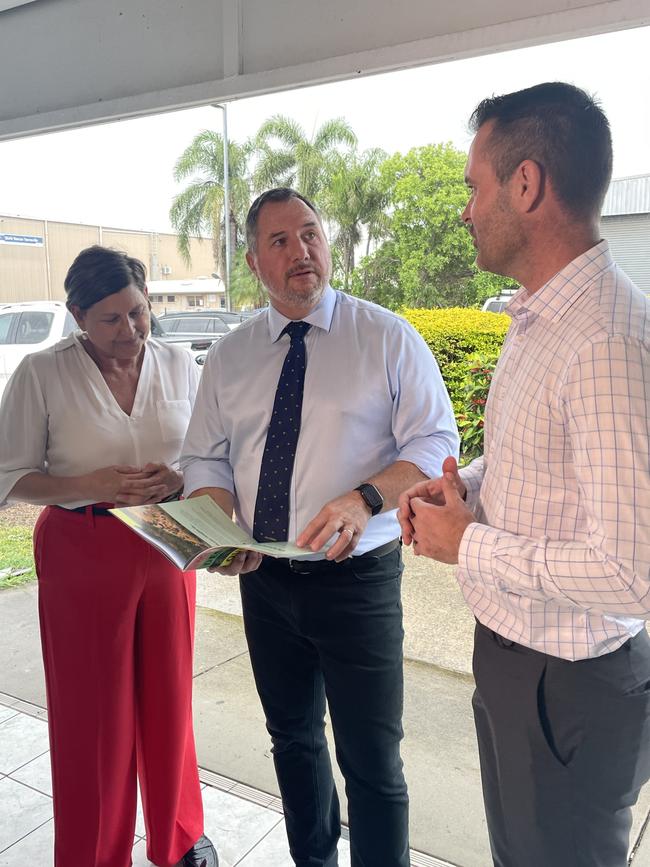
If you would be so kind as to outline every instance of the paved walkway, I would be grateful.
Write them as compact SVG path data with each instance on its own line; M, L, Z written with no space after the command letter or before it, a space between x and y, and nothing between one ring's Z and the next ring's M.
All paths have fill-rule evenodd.
M51 867L53 860L52 792L46 718L43 709L0 692L0 867ZM201 768L206 833L217 843L221 867L292 867L293 863L289 855L279 799ZM151 867L146 855L146 834L140 800L138 806L132 858L134 867ZM445 867L444 862L414 853L412 867ZM339 846L339 867L350 867L349 840L341 839Z
M47 728L43 710L0 693L0 867L52 866L53 838L51 784ZM217 843L221 867L291 867L279 800L242 786L225 778L215 778L203 791L206 832ZM146 857L146 835L141 808L139 803L133 849L133 867L146 867L151 864ZM350 864L348 842L340 841L340 865L346 867Z
M270 747L253 683L240 616L199 606L197 616L194 691L195 726L198 755L205 787L206 831L218 844L223 867L292 867L286 847ZM490 860L480 789L480 779L470 704L472 681L466 673L452 673L437 666L408 659L405 665L405 736L403 751L411 798L411 843L418 852L413 852L412 863L421 867L488 867ZM51 807L43 674L39 646L35 585L0 592L0 867L51 867ZM650 791L644 791L635 809L632 836L633 867L650 867L650 834L645 831L650 811ZM147 867L141 817L134 842L134 865ZM433 635L444 630L443 610L432 616L429 628ZM341 844L341 865L347 865L347 845ZM337 774L338 791L343 792L341 777Z

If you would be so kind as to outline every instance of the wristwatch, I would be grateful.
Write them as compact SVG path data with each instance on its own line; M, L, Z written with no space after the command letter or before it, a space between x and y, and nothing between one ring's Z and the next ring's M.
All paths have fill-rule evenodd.
M353 489L359 492L365 503L371 511L371 515L374 516L381 512L384 504L384 499L381 493L376 486L370 483L364 483Z

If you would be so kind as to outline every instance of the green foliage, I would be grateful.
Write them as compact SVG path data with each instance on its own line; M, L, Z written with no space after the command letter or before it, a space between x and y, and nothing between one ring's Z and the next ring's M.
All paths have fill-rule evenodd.
M373 271L384 286L399 285L399 303L411 307L451 307L478 304L491 295L496 294L509 282L502 278L479 273L474 265L475 251L469 234L462 223L461 217L468 195L464 180L465 154L448 143L414 148L404 156L398 153L383 162L381 169L381 181L390 209L387 230L390 237L390 256L386 258L379 249L371 258L378 259L378 263L362 263L362 272L355 288L369 286L369 276Z
M311 200L316 201L320 192L328 182L331 173L329 164L341 153L340 147L350 149L356 146L357 138L350 126L343 118L331 119L322 124L310 139L297 121L282 115L275 115L262 124L254 139L256 162L253 178L254 187L259 192L275 186L290 186Z
M468 197L464 179L465 154L448 143L414 148L405 155L388 156L379 148L357 153L355 133L343 118L328 119L310 137L295 120L277 114L263 122L253 139L243 144L229 142L230 211L225 214L223 140L219 133L207 130L196 136L175 165L175 179L189 184L174 200L169 216L179 236L179 249L188 263L191 237L212 236L216 273L225 274L224 233L228 225L233 253L245 244L244 227L246 212L255 193L278 185L292 186L315 202L323 214L332 243L333 285L392 309L473 306L515 284L509 280L476 270L474 245L460 218ZM235 303L245 303L257 293L241 257L233 256L232 294ZM363 245L366 256L356 262Z
M415 309L406 309L401 312L423 337L437 360L457 417L465 411L465 394L464 385L468 367L475 355L498 356L510 321L508 315L483 312L475 309L446 308L433 310Z
M240 248L235 253L231 267L230 298L232 306L238 308L257 308L266 305L268 301L268 296L263 286L250 270L246 261L246 252L244 248Z
M190 240L193 236L201 238L205 235L211 236L213 240L215 267L219 273L224 274L223 230L225 205L223 137L212 130L205 130L196 136L179 158L174 168L174 178L177 182L190 179L188 186L174 198L170 211L170 220L178 234L178 249L186 262L190 264ZM252 147L250 143L240 144L229 140L228 147L230 197L228 222L235 245L240 238L250 200L250 186L248 164Z
M464 410L456 416L461 440L461 461L466 464L483 453L484 429L484 416L488 393L498 356L494 354L486 354L470 357L467 362L468 366L463 382L464 402Z
M4 570L18 570L27 569L28 571L20 575L0 577L0 589L18 586L34 579L35 575L32 544L32 527L16 527L0 528L0 574Z
M382 235L386 222L385 209L387 205L386 195L380 184L380 168L387 155L381 149L372 149L359 154L355 152L336 156L331 160L328 180L319 197L319 204L325 218L334 225L333 250L338 254L333 262L335 275L340 278L341 288L349 292L351 275L355 267L355 251L365 237L367 246Z
M404 293L399 278L399 268L400 262L394 241L389 240L382 244L373 255L364 257L354 271L352 275L349 287L350 293L396 311L404 307Z

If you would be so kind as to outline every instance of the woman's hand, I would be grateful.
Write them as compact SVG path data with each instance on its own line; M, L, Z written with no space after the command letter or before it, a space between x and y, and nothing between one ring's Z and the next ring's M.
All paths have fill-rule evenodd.
M155 487L164 486L164 491L161 499L165 499L181 492L183 487L183 477L181 473L163 463L149 463L142 468L142 473L151 473L146 481L150 486Z
M157 503L180 490L182 486L182 475L163 463L151 463L142 468L127 466L113 466L105 467L88 474L85 478L88 496L96 502L113 503L117 506L130 506Z

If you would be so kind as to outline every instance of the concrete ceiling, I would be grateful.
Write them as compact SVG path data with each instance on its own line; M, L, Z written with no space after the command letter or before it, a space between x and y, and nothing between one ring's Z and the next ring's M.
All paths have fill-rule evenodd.
M584 0L437 0L177 0L0 0L0 79L3 83L0 104L0 140L125 117L137 116L384 71L650 24L650 0L610 0L601 3Z

